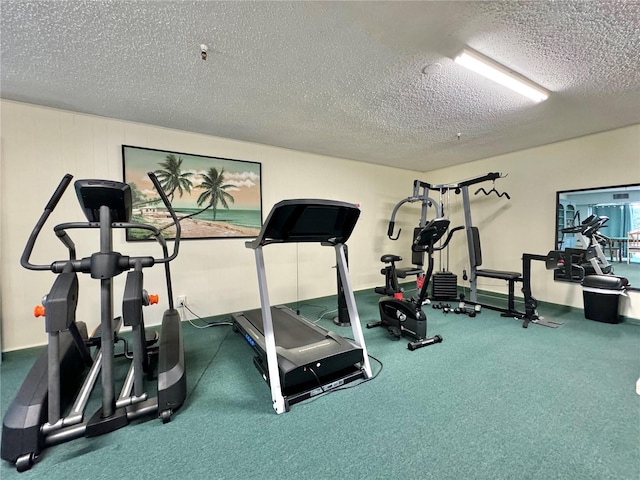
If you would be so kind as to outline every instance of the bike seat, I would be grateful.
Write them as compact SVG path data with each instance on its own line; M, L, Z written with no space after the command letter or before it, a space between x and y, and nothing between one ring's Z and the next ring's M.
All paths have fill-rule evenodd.
M390 254L386 254L382 256L380 260L385 263L389 263L402 261L402 257L401 257L397 255Z

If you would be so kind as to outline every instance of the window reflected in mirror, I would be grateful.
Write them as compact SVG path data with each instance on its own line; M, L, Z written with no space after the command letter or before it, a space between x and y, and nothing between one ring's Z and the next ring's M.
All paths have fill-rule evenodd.
M585 275L602 274L610 274L626 277L629 281L631 289L640 290L640 184L559 191L556 195L556 228L555 249L564 252L562 265L554 272L554 279L565 281L580 282Z

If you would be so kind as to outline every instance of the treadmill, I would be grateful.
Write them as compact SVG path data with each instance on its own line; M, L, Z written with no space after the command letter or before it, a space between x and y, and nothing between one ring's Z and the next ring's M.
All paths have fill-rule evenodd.
M235 331L241 334L255 351L254 364L270 387L274 411L279 414L289 411L292 405L359 379L368 379L372 377L371 369L353 292L348 275L344 244L349 238L361 212L355 205L339 201L312 199L282 200L274 206L256 239L245 243L246 247L254 250L257 270L261 308L232 314ZM309 321L286 306L270 306L262 247L266 245L281 243L303 243L314 243L334 247L339 275L342 282L354 340L346 339Z

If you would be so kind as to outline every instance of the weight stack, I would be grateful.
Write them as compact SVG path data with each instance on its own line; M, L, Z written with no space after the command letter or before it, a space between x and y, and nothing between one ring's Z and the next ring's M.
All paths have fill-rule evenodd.
M434 273L432 280L431 299L434 300L453 300L457 298L457 275L446 271Z

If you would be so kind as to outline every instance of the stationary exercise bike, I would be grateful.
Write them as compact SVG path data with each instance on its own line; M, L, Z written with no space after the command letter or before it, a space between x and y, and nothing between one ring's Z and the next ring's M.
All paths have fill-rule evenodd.
M385 296L379 300L379 306L381 321L367 325L367 329L381 326L386 327L393 338L400 339L403 335L416 340L408 343L408 349L412 351L427 346L442 342L442 336L427 337L427 317L421 306L427 300L429 281L433 272L434 264L433 253L446 248L454 232L463 228L462 226L451 229L445 241L440 247L435 247L435 243L440 240L449 228L450 220L443 218L435 218L427 223L416 236L412 246L412 251L416 252L420 251L425 252L428 259L428 268L417 298L408 299Z
M84 436L93 437L116 430L141 417L154 415L166 423L186 399L186 377L180 315L173 307L169 262L177 257L180 237L180 226L175 213L156 177L148 174L176 227L173 253L169 255L166 242L159 229L149 224L129 223L132 212L132 194L130 186L124 183L104 180L79 180L75 182L76 195L88 221L58 224L54 228L55 234L68 250L69 258L38 266L29 262L38 235L73 178L65 174L29 237L20 264L29 270L50 271L56 274L56 279L37 314L44 314L48 339L47 350L38 358L7 411L3 421L1 457L15 465L19 472L30 469L44 448ZM163 316L159 343L157 333L145 330L142 307L154 302L143 287L143 269L158 263L164 263L169 305ZM100 299L101 323L95 333L89 337L85 323L76 320L79 286L77 273L85 273L100 281ZM126 256L112 250L114 229L142 229L150 232L162 248L163 256L159 258L148 256ZM98 229L100 249L88 257L77 259L75 244L66 231L74 229ZM133 360L118 397L115 391L114 343L123 340L125 355ZM113 277L127 271L121 317L113 318ZM101 378L101 405L93 415L86 418L84 413L98 379ZM132 353L118 331L122 324L131 328ZM144 377L156 379L150 390Z

